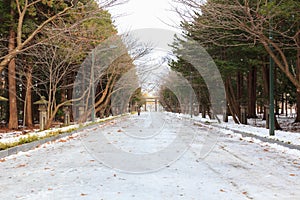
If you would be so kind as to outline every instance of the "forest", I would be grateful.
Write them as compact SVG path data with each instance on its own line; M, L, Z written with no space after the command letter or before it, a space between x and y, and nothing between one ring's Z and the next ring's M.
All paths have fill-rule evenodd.
M46 107L45 129L49 128L56 122L64 122L64 112L72 106L80 104L84 104L86 112L82 120L87 119L93 110L88 108L83 97L74 97L75 79L79 76L82 63L93 53L98 53L94 49L108 39L115 40L114 43L121 45L120 39L117 35L117 30L107 9L108 8L124 2L115 0L104 1L84 0L80 1L48 0L6 0L0 2L0 59L1 85L0 96L1 105L0 117L2 126L11 129L18 129L20 126L30 128L39 122L39 110L41 105ZM98 117L110 116L110 99L112 88L121 75L133 67L132 59L126 51L111 63L106 69L99 74L97 85L93 87L95 94L95 111ZM111 49L104 47L105 53L112 54ZM87 87L83 93L90 94L91 88ZM83 81L93 84L88 76ZM74 121L72 113L70 117Z
M273 0L267 1L251 0L208 0L204 2L196 0L172 0L183 7L174 7L174 11L181 17L180 27L183 37L177 37L171 45L176 59L169 59L170 69L181 74L189 81L195 92L198 100L197 108L204 118L207 115L214 117L209 90L205 79L207 75L200 74L186 58L182 56L182 48L188 40L196 41L198 45L204 48L212 58L220 73L226 95L226 103L225 114L231 116L236 123L241 123L243 116L242 109L247 111L247 118L256 118L261 115L263 119L269 118L267 110L271 110L274 103L275 121L275 129L281 129L277 116L284 115L293 117L296 124L300 121L300 1L296 0ZM114 55L114 49L109 45L105 45L105 40L112 39L121 49L128 48L119 42L117 29L107 8L125 2L121 0L105 0L100 2L95 0L5 0L0 2L0 112L1 126L11 129L17 129L21 126L26 127L33 127L39 120L39 106L42 101L46 107L46 129L51 127L56 121L63 121L66 108L81 104L85 105L89 100L79 96L74 97L74 88L92 81L89 77L94 72L90 71L80 84L76 82L76 77L81 76L80 68L86 59L92 57L97 46L102 45L105 51L97 49L108 57ZM97 74L97 86L91 90L88 86L84 93L92 96L95 106L92 110L86 106L86 112L81 120L86 120L94 111L97 117L103 117L111 115L111 96L115 85L122 75L134 68L133 60L145 54L149 49L141 47L134 57L126 51L111 63L109 67ZM160 101L166 111L187 113L192 111L185 108L181 108L174 93L167 88L160 88ZM131 99L130 105L135 105L142 95L140 88ZM132 45L138 47L139 43L132 41ZM274 97L274 102L270 101L270 97ZM73 121L74 112L70 117ZM193 54L193 49L187 53Z
M246 109L248 118L257 118L259 114L265 120L270 101L270 84L273 92L274 101L275 123L276 130L281 128L276 116L284 115L294 117L294 123L300 122L300 6L300 2L296 0L249 1L232 0L208 0L204 3L194 0L175 0L189 9L185 10L175 9L182 19L181 27L183 31L184 39L178 37L172 45L173 52L178 58L170 60L169 65L171 69L180 73L189 81L196 92L200 105L199 110L204 118L206 114L212 115L209 91L202 75L182 55L182 47L190 40L195 41L207 51L217 65L222 77L226 94L227 108L227 115L231 116L236 123L242 123L242 107ZM161 89L162 101L167 110L186 113L191 112L187 109L180 110L177 99L168 88Z

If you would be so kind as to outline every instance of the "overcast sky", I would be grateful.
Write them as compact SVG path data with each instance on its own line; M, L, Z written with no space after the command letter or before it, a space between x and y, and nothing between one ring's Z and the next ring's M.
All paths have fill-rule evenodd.
M116 25L120 33L137 29L146 28L159 28L166 29L179 32L180 31L168 25L169 24L173 25L177 24L181 23L179 17L172 10L172 0L129 0L128 3L113 7L109 9L109 10L113 17L115 21L115 25Z
M175 32L180 33L179 29L172 27L180 25L180 19L173 10L172 5L172 0L129 0L128 3L113 7L109 9L119 33L121 34L128 31L131 33L142 42L153 44L154 50L148 55L136 61L135 62L140 80L143 80L141 84L143 92L147 92L149 94L156 94L159 88L158 82L160 84L159 77L169 71L169 68L165 59L165 58L169 53L171 49L168 45L172 43L174 34ZM149 71L145 74L145 69ZM146 28L154 28L152 29L144 29Z

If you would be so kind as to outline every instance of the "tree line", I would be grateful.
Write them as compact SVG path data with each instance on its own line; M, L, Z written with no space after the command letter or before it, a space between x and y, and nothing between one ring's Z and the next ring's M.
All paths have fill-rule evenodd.
M54 120L59 120L63 115L63 105L77 104L80 99L83 103L85 97L73 99L74 80L80 74L79 70L82 63L98 45L109 38L121 39L117 37L117 31L113 24L111 16L105 8L125 2L121 0L105 0L101 1L91 0L5 0L0 2L0 74L1 86L0 95L7 98L9 102L1 102L1 120L8 121L8 129L17 129L21 122L23 126L32 127L38 116L37 106L33 104L44 96L47 101L47 121L46 128L50 128ZM110 115L110 98L114 84L125 73L133 67L133 61L127 52L112 62L108 68L97 77L95 100L96 114L101 117ZM92 111L87 110L85 116L86 120ZM84 93L90 95L90 88ZM91 82L90 76L86 81Z
M180 26L183 31L184 39L179 38L172 44L173 48L173 53L178 57L170 61L170 67L174 70L179 72L190 81L197 94L198 99L202 113L210 113L210 99L206 84L201 76L190 63L181 56L180 51L184 43L190 39L197 41L200 46L204 47L214 60L221 73L225 88L227 104L227 112L232 115L235 122L238 123L241 121L241 106L246 106L249 118L257 117L257 112L266 114L266 109L265 105L269 105L269 89L270 85L269 78L270 57L275 62L275 69L273 73L275 79L275 111L278 115L280 107L282 113L285 108L284 104L297 105L295 122L300 122L300 31L299 27L300 23L300 2L296 0L274 0L270 1L248 0L208 0L204 2L196 0L174 0L184 6L185 10L179 7L174 10L181 16L182 22ZM170 108L176 108L176 100L166 88L160 92L165 93L163 102ZM280 128L279 124L275 123L278 130Z

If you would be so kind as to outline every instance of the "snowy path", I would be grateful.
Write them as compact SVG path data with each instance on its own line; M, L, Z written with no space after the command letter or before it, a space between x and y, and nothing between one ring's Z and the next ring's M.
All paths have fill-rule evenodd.
M0 199L127 199L231 199L300 199L300 159L295 155L283 153L271 147L245 141L231 135L221 134L215 146L204 159L199 158L203 149L203 143L214 143L213 131L192 125L192 121L176 119L169 114L144 113L140 116L131 116L97 128L85 130L83 138L77 137L71 140L62 140L19 155L11 156L0 162ZM152 172L135 174L122 172L112 169L101 163L96 151L88 149L92 147L96 149L95 136L98 132L105 134L110 143L120 147L126 152L148 154L166 148L174 139L178 130L183 133L183 140L189 137L189 133L194 132L196 137L190 148L175 162L159 170ZM121 157L122 161L126 170L137 169L138 163L126 162L127 157ZM153 130L159 134L150 137L146 130ZM139 131L141 135L134 135L132 130ZM165 160L154 157L160 162L164 162ZM90 141L90 147L86 149L85 147ZM157 160L150 160L150 165Z

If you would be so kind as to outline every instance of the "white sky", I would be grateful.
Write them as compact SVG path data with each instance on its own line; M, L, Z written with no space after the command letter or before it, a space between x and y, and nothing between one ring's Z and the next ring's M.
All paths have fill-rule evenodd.
M179 30L171 27L170 25L179 25L180 19L172 9L171 4L175 4L170 0L129 0L128 3L113 7L109 9L109 10L113 17L115 21L115 25L116 25L120 33L137 29L148 28L159 28L166 29L179 32Z
M129 0L127 3L109 8L109 11L112 15L115 24L120 35L121 34L128 32L140 40L140 42L152 44L155 49L154 51L143 59L148 59L147 62L148 67L137 64L140 62L135 62L137 69L143 69L141 74L144 74L145 76L139 78L144 80L142 86L142 90L146 91L150 94L154 93L159 89L159 85L153 88L151 83L159 83L157 75L161 75L169 71L167 62L161 63L171 49L168 45L173 42L174 32L181 33L180 29L174 27L180 26L180 18L174 11L172 0ZM147 68L153 68L152 72L146 73L142 72ZM154 66L161 66L159 67L152 67ZM146 80L143 79L147 76ZM161 47L158 49L155 47ZM141 62L145 64L145 61Z

